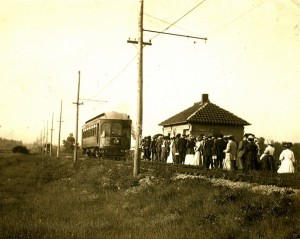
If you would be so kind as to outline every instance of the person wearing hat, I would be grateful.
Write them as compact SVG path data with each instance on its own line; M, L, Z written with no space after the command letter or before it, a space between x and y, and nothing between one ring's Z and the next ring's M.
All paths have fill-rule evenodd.
M168 155L169 155L170 147L169 138L168 136L164 136L162 141L161 148L161 154L160 161L164 162L165 163L166 163Z
M152 136L152 139L150 145L151 157L151 161L155 161L157 160L156 155L157 157L156 148L156 137Z
M257 146L258 149L257 154L257 158L260 158L260 152L259 139L256 137L254 137L254 141Z
M223 168L227 170L234 170L234 163L236 159L237 145L235 141L234 142L234 137L231 135L228 136L228 141L225 151L224 149L225 155L224 165Z
M214 143L213 138L212 140L212 135L208 135L204 142L204 146L203 150L204 156L204 165L206 169L213 168L212 154Z
M200 135L200 152L199 165L201 166L205 166L204 155L204 149L205 139L204 141L205 136L204 135Z
M245 169L245 165L247 153L247 145L248 143L247 138L249 134L245 133L243 137L243 140L239 142L238 149L238 156L237 165L239 170L243 171Z
M179 146L179 141L181 137L181 135L182 134L178 133L175 138L173 146L174 156L173 154L174 158L173 157L174 164L179 164L180 160L179 159L179 153L178 148L179 148L178 144Z
M178 142L178 146L179 160L179 164L184 164L186 153L187 148L186 145L187 144L186 135L183 134L179 139Z
M261 165L261 169L267 171L274 171L275 169L275 161L273 156L275 151L275 149L272 144L272 140L266 140L267 147L265 149L263 153L260 158Z
M245 171L252 170L257 170L259 167L259 165L257 157L258 153L258 148L254 141L254 136L253 134L249 134L247 138L248 143L246 148L247 154L245 164Z
M223 161L225 157L225 153L224 150L226 149L227 143L224 139L224 138L223 134L220 134L217 139L215 143L215 148L217 159L216 157L216 162L215 167L218 168L223 168Z
M172 164L174 163L176 149L175 144L175 137L171 137L169 143L169 153L167 157L167 161L165 162Z
M292 143L288 142L284 142L283 145L284 149L281 153L279 157L279 159L281 162L281 164L278 170L276 171L279 173L293 173L295 172L294 165L292 164L296 163L295 157L293 152L290 148L292 147Z
M190 134L187 138L186 143L186 152L184 164L189 165L194 165L194 155L195 141L194 137L191 135Z
M151 156L150 152L151 136L145 136L143 140L142 141L142 146L143 150L144 160L148 160L146 161L150 160L150 154Z
M155 145L156 149L156 161L161 161L161 153L163 140L163 136L159 136L156 141Z
M202 137L198 136L196 138L194 150L195 155L194 153L193 165L195 165L199 166L200 164L201 150L200 152L201 148L201 138Z

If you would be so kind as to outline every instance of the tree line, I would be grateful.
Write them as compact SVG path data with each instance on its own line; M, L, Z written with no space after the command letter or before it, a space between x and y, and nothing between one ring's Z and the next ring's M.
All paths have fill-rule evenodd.
M23 146L23 142L21 141L9 139L4 138L0 137L0 152L2 151L4 152L11 151L11 149L17 146Z

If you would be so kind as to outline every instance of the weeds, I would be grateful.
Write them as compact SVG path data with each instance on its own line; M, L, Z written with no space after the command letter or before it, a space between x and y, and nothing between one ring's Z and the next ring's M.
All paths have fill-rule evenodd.
M234 189L224 186L214 186L208 181L197 178L189 178L177 180L173 180L174 172L172 168L164 169L157 164L155 169L142 168L142 172L139 178L132 178L132 165L127 162L119 162L94 159L81 160L77 170L74 170L72 160L63 158L59 159L42 157L37 155L23 156L17 155L4 157L0 153L0 213L1 217L0 232L0 238L62 238L131 238L156 239L171 238L175 239L200 238L299 238L300 224L300 196L296 194L281 194L275 193L268 195L259 194L245 189Z

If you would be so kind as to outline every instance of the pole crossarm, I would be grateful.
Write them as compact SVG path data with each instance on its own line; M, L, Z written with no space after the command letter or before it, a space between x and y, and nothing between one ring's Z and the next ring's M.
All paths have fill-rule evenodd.
M128 38L127 43L137 44L140 43L136 40L133 40L129 39ZM143 45L152 45L151 40L148 42L143 42Z
M193 36L178 34L173 33L169 33L161 31L157 31L144 29L143 31L155 33L170 35L182 37L197 39L203 40L207 41L208 40L207 37L201 37Z
M79 105L83 105L83 102L79 103L80 102L73 102L73 104Z
M107 103L107 101L101 100L85 99L80 98L82 99L79 100L88 101L101 102Z

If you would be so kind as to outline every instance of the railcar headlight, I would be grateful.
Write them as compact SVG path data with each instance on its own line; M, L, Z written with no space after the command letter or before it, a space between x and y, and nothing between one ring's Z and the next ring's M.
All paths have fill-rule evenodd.
M115 138L113 142L115 144L120 144L120 139L119 138Z

